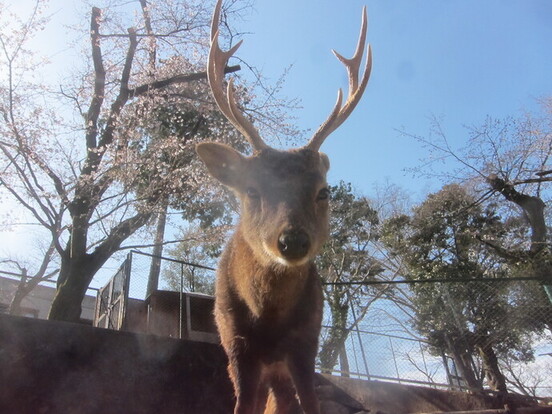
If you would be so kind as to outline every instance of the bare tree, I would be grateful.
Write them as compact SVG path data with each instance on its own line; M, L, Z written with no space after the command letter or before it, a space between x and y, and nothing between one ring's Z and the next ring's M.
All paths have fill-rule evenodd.
M203 64L207 48L210 7L197 0L125 3L111 2L104 9L92 7L88 27L88 67L84 67L76 82L65 82L58 91L52 91L43 84L35 83L29 75L36 67L26 43L47 21L39 16L44 7L43 1L37 0L35 10L27 20L18 22L2 12L3 28L0 32L2 83L0 87L0 115L3 121L0 125L0 186L47 231L60 261L57 292L48 317L59 320L78 321L83 297L94 275L112 254L125 247L122 243L150 222L154 215L165 208L167 198L182 196L182 203L191 202L200 188L210 185L205 177L197 173L197 164L191 155L194 143L193 128L185 136L173 134L165 140L152 140L152 125L162 125L154 116L166 105L194 107L197 121L231 142L239 142L239 136L216 112L206 92ZM282 121L281 104L262 114L262 124L271 125ZM130 20L123 12L133 13L138 8L137 20L123 30ZM239 67L231 65L225 72L235 72ZM226 9L223 16L229 17L234 11ZM227 39L233 34L226 30ZM263 111L258 107L255 116Z
M541 364L528 367L524 364L521 364L512 359L504 359L501 363L502 368L507 375L507 382L512 388L524 395L530 397L542 397L547 392L543 389L550 389L549 384L550 384L549 380L552 376L552 363L546 361Z
M5 264L17 270L20 276L20 280L10 302L8 309L8 313L14 315L22 315L22 310L21 306L25 297L42 282L50 281L52 277L58 273L59 268L55 266L54 260L55 249L52 242L42 254L42 259L38 268L36 271L29 271L28 265L21 259L12 259L4 260L0 263Z

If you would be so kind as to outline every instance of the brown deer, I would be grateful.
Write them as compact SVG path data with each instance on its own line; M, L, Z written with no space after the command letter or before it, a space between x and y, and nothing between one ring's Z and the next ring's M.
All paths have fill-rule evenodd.
M320 410L314 386L315 362L322 316L323 300L321 285L313 260L328 235L328 193L326 176L330 161L319 149L326 137L345 121L360 99L368 82L371 68L371 53L369 45L363 76L359 83L359 71L365 47L367 11L363 10L360 39L353 59L347 59L333 51L347 69L349 78L348 100L342 106L342 93L340 89L334 109L306 146L286 151L274 150L264 142L253 125L236 105L231 79L228 83L227 94L223 91L224 69L241 42L225 52L218 46L218 29L222 0L219 0L214 11L211 29L211 47L208 62L208 80L217 105L226 117L245 137L253 148L253 154L247 157L225 145L217 143L201 143L195 148L211 175L233 190L241 200L241 216L234 233L226 247L218 265L216 288L215 317L221 340L229 360L229 375L233 383L237 399L234 414L293 413L302 410L308 414L318 414Z

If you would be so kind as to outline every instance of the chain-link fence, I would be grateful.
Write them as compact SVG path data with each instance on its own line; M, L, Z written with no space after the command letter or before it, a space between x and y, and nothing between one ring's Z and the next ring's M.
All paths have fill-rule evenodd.
M322 351L336 331L347 329L346 339L331 371L361 378L441 385L463 390L500 389L505 387L527 395L552 396L552 304L548 287L537 280L528 278L477 280L472 279L363 282L363 295L348 302L350 306L346 327L336 327L328 312L321 340L321 355L327 355ZM348 284L338 282L340 289Z
M502 380L509 389L531 395L552 396L552 303L541 283L532 279L448 280L394 281L365 283L361 292L343 302L348 306L346 317L337 325L333 319L331 300L326 303L320 343L319 370L359 378L460 389L498 389ZM212 314L212 298L201 294L212 295L215 276L211 267L165 258L161 258L138 252L132 252L122 268L128 276L125 322L118 323L122 329L146 332L173 337L192 338L194 331L201 339L202 332L209 333L208 340L215 341L216 337ZM332 297L328 293L335 285L325 283L326 297ZM343 284L337 284L346 295L350 293ZM115 276L112 283L125 289ZM119 309L114 300L110 308ZM121 291L114 287L113 292Z
M431 354L428 350L428 342L404 336L394 335L360 329L354 329L349 331L342 350L339 354L336 365L331 369L320 369L325 372L351 377L372 380L379 380L444 387L450 387L459 388L459 378L454 374L447 372L447 356L443 353L438 356ZM321 334L321 346L325 346L323 340L328 337L331 331L343 329L329 326L323 326Z
M131 262L129 292L129 297L137 299L144 300L155 290L193 293L196 292L210 295L214 294L215 269L211 267L165 257L159 257L138 251L132 251L128 258Z

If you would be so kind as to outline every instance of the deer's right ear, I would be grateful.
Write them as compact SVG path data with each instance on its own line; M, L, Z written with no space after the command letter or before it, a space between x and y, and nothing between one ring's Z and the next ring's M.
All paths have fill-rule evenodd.
M239 187L243 174L243 169L245 157L232 148L226 145L218 143L208 143L201 143L196 145L196 152L205 164L210 174L215 178L225 185L234 188Z

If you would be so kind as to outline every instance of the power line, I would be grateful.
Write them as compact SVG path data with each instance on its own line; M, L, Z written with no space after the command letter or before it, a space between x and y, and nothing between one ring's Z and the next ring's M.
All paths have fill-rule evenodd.
M322 282L323 285L330 286L351 286L358 285L403 284L413 284L436 283L458 283L481 282L495 282L518 281L543 281L543 278L533 277L512 277L510 278L482 278L460 279L448 279L442 278L430 279L400 280L377 280L355 281L331 282Z

